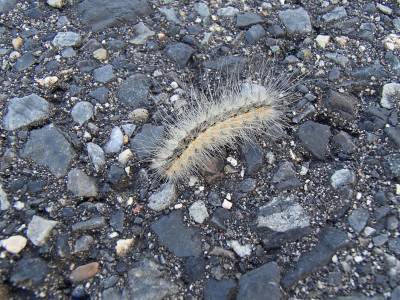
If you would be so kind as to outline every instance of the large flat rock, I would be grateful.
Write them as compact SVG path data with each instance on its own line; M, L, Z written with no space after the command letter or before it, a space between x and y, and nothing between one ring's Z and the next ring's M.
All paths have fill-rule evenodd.
M37 164L47 167L54 176L59 177L64 176L67 172L70 164L75 155L75 153L72 147L60 129L51 124L40 129L32 130L28 140L21 152L21 156L24 158L30 158Z
M78 10L82 22L91 27L92 30L97 31L110 27L126 23L133 24L138 22L138 18L151 14L152 10L151 6L147 0L116 0L112 1L106 0L85 0L79 4Z

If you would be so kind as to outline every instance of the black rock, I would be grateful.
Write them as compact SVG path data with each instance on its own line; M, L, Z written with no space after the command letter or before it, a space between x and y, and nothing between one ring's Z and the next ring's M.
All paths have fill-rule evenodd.
M385 155L383 164L385 171L385 173L392 178L399 177L400 177L400 154L396 153Z
M367 223L369 218L369 213L367 209L361 207L356 209L355 209L349 217L348 220L349 224L353 229L355 232L359 233L363 230Z
M158 142L160 138L163 134L164 130L163 126L156 126L149 124L143 124L141 131L136 134L130 143L132 149L139 159L142 159L146 157L150 154L150 149Z
M286 28L287 32L290 34L301 34L308 33L312 31L312 27L309 15L307 11L301 7L296 9L290 9L279 12L279 18Z
M315 271L319 268L329 263L333 255L339 250L348 245L347 234L341 230L331 227L327 227L320 232L319 236L319 240L315 247L309 251L302 254L299 259L295 268L286 273L282 279L281 284L286 290L292 286L297 282L309 274Z
M179 43L177 43L166 45L165 54L172 60L180 67L184 67L188 62L194 52L194 49L190 46L184 43L177 42Z
M161 244L168 248L173 254L179 257L188 257L192 256L196 257L201 255L201 236L198 228L188 227L182 221L182 211L175 211L167 215L162 217L154 223L152 224L151 229L155 232Z
M235 281L231 279L217 280L213 279L209 279L205 285L203 296L204 296L204 300L230 300L235 298L237 287L236 288L236 283Z
M16 63L15 66L16 71L23 71L27 69L35 63L35 59L33 55L31 53L27 53L25 54L19 58L18 58Z
M113 188L117 190L124 190L129 184L129 176L128 176L123 168L115 164L110 166L109 170L107 172L107 182L110 183Z
M396 145L397 148L400 148L400 127L385 127L385 129L384 130L388 137L393 141L394 145Z
M257 184L257 180L256 180L252 178L246 178L240 183L238 187L238 191L244 193L248 193L254 190Z
M150 86L151 84L150 80L145 75L141 74L134 74L126 79L121 85L118 90L118 97L119 101L133 109L140 108L148 107L149 103L148 99Z
M89 93L89 96L94 99L98 102L101 103L105 103L107 100L109 91L110 90L105 87L99 87Z
M354 78L359 79L368 80L373 76L377 78L383 78L386 76L386 72L384 66L383 67L380 63L376 63L373 65L354 69L351 74Z
M238 293L236 299L239 300L246 300L250 299L255 300L280 300L281 298L280 285L279 287L280 277L280 271L278 266L275 262L271 262L264 265L241 276L239 282Z
M138 22L138 17L144 17L150 14L152 10L150 3L146 0L117 0L113 1L103 0L86 0L82 2L78 6L81 21L85 24L91 27L92 30L99 31L105 28L126 23L134 24Z
M53 125L49 125L42 128L31 131L30 136L21 153L22 158L29 158L40 165L46 166L54 176L61 177L66 174L70 164L75 155L75 153L69 142L65 137L63 132Z
M185 262L184 271L184 277L183 275L184 280L188 283L192 283L203 278L205 271L206 262L203 256L200 256L196 257L190 257L186 258Z
M250 27L251 28L247 30L245 34L245 38L248 44L254 44L258 41L263 37L265 36L265 31L263 27L261 25L257 24Z
M115 230L121 233L122 231L123 233L124 225L125 214L124 211L122 209L118 209L112 213L110 217L110 224L114 229Z
M245 12L247 13L244 13L237 15L236 22L236 27L240 28L244 28L253 25L258 24L263 22L263 20L260 15L253 13L249 12Z
M400 237L396 237L398 238L390 239L388 245L389 245L389 249L397 255L400 255Z
M328 153L328 145L331 135L330 127L326 125L321 124L311 121L307 121L300 126L297 133L298 137L306 149L314 155L317 159L324 160Z
M272 181L275 185L277 189L281 191L284 190L293 189L298 187L302 185L302 184L296 175L293 164L290 162L284 161L286 162L281 163L273 176Z
M355 150L355 145L351 136L345 132L341 131L333 137L332 141L336 151L340 153L350 154L354 152Z
M304 209L298 202L295 196L291 195L286 197L282 196L273 198L269 203L259 208L259 211L257 215L257 234L262 238L263 245L266 250L277 248L287 242L298 240L311 232L310 225L310 218Z
M125 291L123 299L141 299L152 300L173 299L177 299L178 286L170 280L166 279L166 275L161 266L152 261L147 259L144 259L136 263L135 267L130 270L127 275L128 279L128 286ZM120 299L123 297L119 297L114 300ZM111 298L103 298L107 300Z
M246 174L250 175L254 175L260 170L264 163L264 158L263 153L261 148L258 144L254 143L245 143L241 148L242 155L244 156L246 168Z
M78 67L80 72L83 73L89 72L95 69L98 65L98 63L92 60L82 60L77 62L77 67Z
M66 234L61 234L57 236L56 243L56 252L59 257L64 258L70 257L71 251L70 252L70 247L68 241L68 235Z
M207 69L215 70L224 72L229 73L232 71L240 70L243 68L247 61L247 59L243 57L239 56L224 56L211 60L205 61L203 65Z
M227 224L231 216L230 212L224 208L218 207L214 212L210 220L210 223L223 230L227 230Z
M75 287L72 292L71 295L72 300L83 300L90 299L90 297L88 293L86 291L84 286L83 285L79 285Z
M82 221L74 224L72 226L72 231L74 232L81 231L85 231L103 228L106 224L106 221L104 217L94 217L86 221Z
M335 91L330 90L326 96L323 101L324 106L328 108L329 111L333 112L338 114L345 120L351 121L357 118L357 109L358 99L353 96L349 94L345 93L339 93Z
M26 286L37 285L42 284L49 270L47 265L45 261L40 258L31 258L25 257L17 262L10 275L10 281L14 284L18 286Z

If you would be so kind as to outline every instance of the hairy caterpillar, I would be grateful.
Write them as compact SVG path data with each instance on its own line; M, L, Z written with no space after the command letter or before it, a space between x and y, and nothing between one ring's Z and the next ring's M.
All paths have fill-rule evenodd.
M183 108L182 112L174 117L172 121L166 121L164 135L152 150L150 167L160 177L172 182L177 182L199 172L211 158L223 154L225 147L235 147L239 141L253 140L255 135L260 133L265 134L272 138L278 136L281 131L283 115L289 99L293 96L289 82L290 77L286 75L274 77L274 73L268 64L263 63L257 67L258 72L253 68L249 78L241 79L244 71L237 69L230 73L227 78L220 80L216 89L210 83L207 91L192 90L190 94L191 104Z

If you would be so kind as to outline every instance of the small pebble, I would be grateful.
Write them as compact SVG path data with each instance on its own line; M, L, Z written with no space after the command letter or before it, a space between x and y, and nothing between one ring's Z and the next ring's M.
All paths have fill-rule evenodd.
M15 254L17 254L24 249L27 243L27 239L24 237L20 235L16 235L14 236L9 237L11 238L5 239L0 241L0 245L5 248L8 252Z
M232 208L233 203L225 199L224 200L222 204L222 207L229 210L230 209Z
M97 274L99 270L99 263L97 262L93 262L78 267L74 270L72 272L69 277L71 281L76 282L80 282L85 281L91 278Z

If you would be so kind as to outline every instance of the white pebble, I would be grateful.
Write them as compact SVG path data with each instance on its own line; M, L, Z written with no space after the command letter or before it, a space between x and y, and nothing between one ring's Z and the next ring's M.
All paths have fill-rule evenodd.
M233 203L225 199L224 200L222 204L222 207L229 210L230 209L232 208Z

